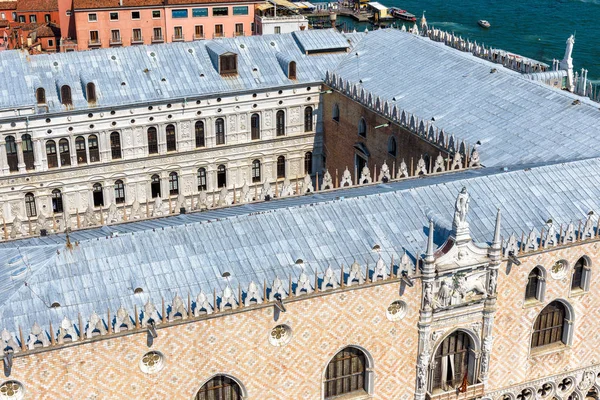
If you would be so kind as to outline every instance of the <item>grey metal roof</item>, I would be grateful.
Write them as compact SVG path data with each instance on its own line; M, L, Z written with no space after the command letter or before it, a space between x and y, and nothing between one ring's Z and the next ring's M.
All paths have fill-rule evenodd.
M462 186L467 186L471 196L471 205L468 217L474 240L481 242L491 241L497 205L503 209L503 237L541 227L550 217L558 224L584 218L590 210L600 210L600 158L561 164L548 165L507 172L489 168L329 192L179 216L74 232L71 236L73 250L67 249L62 235L3 243L0 247L0 317L5 327L14 332L20 324L26 333L35 321L44 326L50 319L56 328L63 315L73 319L80 313L86 318L95 310L100 313L109 308L114 312L121 304L131 311L136 303L140 309L149 297L158 305L162 296L168 303L178 292L184 299L188 292L194 297L202 290L206 293L223 291L228 281L221 273L230 272L229 282L234 289L240 284L244 291L251 280L261 286L264 280L269 286L277 275L285 281L290 276L298 278L301 269L294 261L303 259L309 276L317 269L322 272L330 265L336 270L357 260L363 267L367 261L373 266L380 255L387 264L392 256L399 261L404 248L413 259L422 253L426 239L428 218L436 222L436 241L439 245L450 230L455 198ZM144 294L132 294L135 287L143 288ZM380 254L371 250L376 243L382 248ZM62 306L55 309L48 307L55 301Z
M394 29L369 31L334 72L352 84L362 82L361 87L384 100L425 120L435 119L435 126L471 144L481 143L478 149L484 166L496 166L572 160L600 156L600 111L597 103L531 80L511 70L420 36Z
M319 30L307 30L303 31L297 31L292 33L292 34L304 52L322 51L333 50L344 48L350 48L352 43L350 40L339 34L331 35L326 35L318 34ZM337 32L333 29L328 31Z

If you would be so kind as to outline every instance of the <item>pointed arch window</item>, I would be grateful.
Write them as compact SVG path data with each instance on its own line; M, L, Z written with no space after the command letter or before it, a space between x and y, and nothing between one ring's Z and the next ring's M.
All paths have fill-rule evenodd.
M525 292L525 297L526 301L544 301L545 287L545 275L542 269L538 266L531 270L529 274Z
M197 121L195 124L195 136L196 148L205 147L205 135L204 122L202 121Z
M361 117L360 121L359 119L358 132L359 136L366 138L367 136L367 128L366 121Z
M122 180L116 180L114 185L115 197L115 203L117 204L121 204L125 203L125 189L124 184Z
M581 257L575 264L573 271L571 285L571 290L576 291L587 291L589 290L591 275L591 268L587 257Z
M9 171L14 172L18 171L18 159L16 142L14 136L7 136L5 140L5 147L7 158L7 162L9 166Z
M58 189L54 189L51 194L52 204L53 213L62 213L63 211L63 207L62 194L60 190Z
M215 122L216 146L217 145L221 145L225 144L225 123L223 118L217 118Z
M304 166L305 174L307 175L311 175L312 173L312 152L306 152L304 158Z
M99 152L98 140L96 135L89 135L88 138L88 145L90 158L90 162L96 162L100 161Z
M388 152L391 156L396 157L397 153L397 144L396 140L394 136L390 136L389 140L388 141Z
M87 162L86 146L85 139L83 136L78 136L75 140L76 153L77 161L78 163L83 164Z
M219 165L217 169L217 185L219 189L227 186L226 172L226 168L225 165Z
M352 347L347 347L335 355L328 365L325 373L324 392L325 400L333 399L345 394L356 393L358 394L367 392L367 361L364 353L359 349Z
M199 168L197 172L198 186L198 191L206 191L207 189L207 176L206 169L204 168Z
M36 100L38 105L42 105L46 104L46 98L45 89L41 87L36 89Z
M151 194L152 198L161 197L161 180L159 175L158 174L154 174L151 178Z
M121 146L120 135L118 132L112 132L110 135L111 155L113 160L122 158Z
M279 136L284 136L285 134L285 111L281 110L278 110L276 114L276 135Z
M435 354L432 385L434 391L438 390L447 391L459 388L466 376L469 385L473 384L475 372L475 368L476 360L472 340L468 334L462 331L456 331L444 339L445 340L439 345Z
M172 151L176 151L176 139L175 126L171 124L169 124L166 128L166 140L167 150L168 152Z
M158 154L158 146L157 129L154 127L149 127L147 130L148 149L148 153L151 154Z
M261 165L260 160L256 159L252 162L252 183L256 183L261 181Z
M333 106L332 115L332 119L337 122L341 121L340 120L340 114L339 107L337 103L336 102Z
M285 156L279 156L277 159L277 178L285 178L286 174Z
M61 162L61 166L67 166L71 165L70 151L68 139L64 138L59 140L59 152Z
M304 131L307 132L311 132L313 129L313 108L311 107L306 107L304 111Z
M29 170L34 169L34 152L32 139L30 134L25 134L21 136L22 140L22 148L24 161L26 169Z
M169 175L169 194L172 195L177 195L179 194L178 175L176 172L171 172Z
M26 214L28 218L34 217L38 215L37 214L35 199L33 193L27 193L25 196L25 204Z
M217 375L202 386L195 396L194 400L242 400L243 392L239 384L229 377L222 375Z
M93 186L93 202L95 207L99 207L104 206L103 188L101 183L95 183Z
M86 86L86 97L87 101L91 104L96 103L97 99L96 92L95 84L93 82L89 82Z
M297 78L297 66L295 61L290 61L288 67L288 78L292 80L296 80Z
M558 343L568 344L568 337L567 322L565 321L567 313L566 307L560 301L554 301L544 308L537 317L534 326L531 342L531 347L536 348Z
M260 115L255 113L251 117L251 138L252 140L256 140L260 139Z
M69 107L73 105L72 101L71 90L70 86L66 85L63 85L60 90L61 98L61 103L66 106Z
M46 154L47 158L48 168L57 168L58 166L58 160L56 148L56 143L52 140L48 140L46 143Z

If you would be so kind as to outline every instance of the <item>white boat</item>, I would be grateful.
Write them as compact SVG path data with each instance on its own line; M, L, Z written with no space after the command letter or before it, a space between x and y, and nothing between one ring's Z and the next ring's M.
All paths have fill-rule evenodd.
M479 20L478 23L478 25L482 27L488 29L486 28L490 28L491 25L490 24L487 20Z

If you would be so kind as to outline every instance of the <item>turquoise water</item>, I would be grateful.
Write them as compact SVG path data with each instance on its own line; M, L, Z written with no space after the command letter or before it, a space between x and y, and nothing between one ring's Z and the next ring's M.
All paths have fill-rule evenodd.
M585 68L589 70L588 77L596 80L600 79L600 0L479 0L459 1L437 0L379 0L382 4L403 8L420 17L424 9L429 26L433 26L496 48L499 48L551 64L552 58L563 59L566 39L575 32L575 43L573 55L575 69ZM487 19L492 27L486 30L477 25L478 19Z

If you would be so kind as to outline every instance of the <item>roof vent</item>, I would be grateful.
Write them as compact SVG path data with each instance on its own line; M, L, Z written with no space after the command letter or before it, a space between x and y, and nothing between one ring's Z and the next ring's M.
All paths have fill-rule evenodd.
M151 57L155 57L157 55L153 52L151 52L150 55Z
M577 99L573 101L572 104L573 105L577 105L581 104L581 101L578 99Z
M58 62L55 61L53 64L55 67L58 67L59 63L58 65Z
M245 45L244 44L240 44L240 48L243 48L241 49L245 48Z
M111 56L111 60L116 60L116 56L112 55L114 56Z
M226 271L222 273L222 277L227 278L231 276L232 275L228 272Z
M61 306L60 303L56 302L53 302L50 307L53 308L59 308Z
M193 54L194 50L193 52L193 49L189 48L191 49L188 49L188 52L191 54Z
M134 294L139 294L143 293L143 289L140 287L136 287L134 290Z
M275 46L275 42L270 42L271 47L272 46Z
M301 260L300 258L296 260L295 263L296 264L302 264L304 263L302 259Z
M376 244L372 247L373 252L374 251L379 251L381 249L380 245Z

